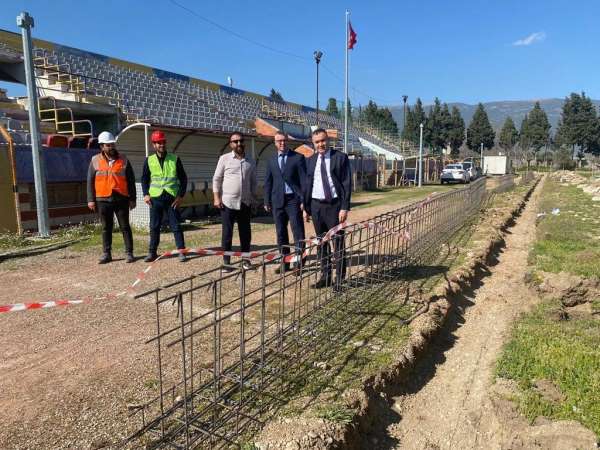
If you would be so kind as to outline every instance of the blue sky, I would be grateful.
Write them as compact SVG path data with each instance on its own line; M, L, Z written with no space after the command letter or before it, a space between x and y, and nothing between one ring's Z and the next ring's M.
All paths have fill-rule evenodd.
M297 2L264 0L260 2L226 0L212 1L174 0L198 14L250 39L302 58L275 53L234 36L184 11L169 0L155 1L117 0L83 1L9 0L0 10L0 28L18 32L14 19L20 11L27 10L36 20L35 37L100 53L224 84L231 75L235 87L265 94L273 87L281 92L285 99L314 106L315 66L311 53L316 49L323 51L320 91L322 104L329 97L343 98L344 48L344 10L349 8L353 26L358 35L358 42L351 54L351 98L353 105L364 104L371 98L380 104L399 104L404 93L411 103L419 95L427 104L437 95L442 101L471 103L499 100L519 100L567 96L571 91L584 91L593 98L600 98L600 87L597 82L600 65L597 48L600 43L600 1L516 0L314 1ZM22 93L21 89L9 84L9 93Z

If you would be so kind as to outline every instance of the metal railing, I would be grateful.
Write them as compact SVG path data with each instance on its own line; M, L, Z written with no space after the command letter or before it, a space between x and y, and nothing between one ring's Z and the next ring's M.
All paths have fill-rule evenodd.
M140 420L139 428L125 441L131 445L144 445L148 448L227 448L239 446L253 433L260 429L307 382L307 368L319 361L328 361L357 326L372 321L372 314L356 311L367 307L366 298L376 299L379 304L394 303L405 273L435 260L441 254L441 245L449 241L477 212L486 198L485 180L481 179L462 189L447 192L353 225L336 234L325 244L308 241L303 254L306 258L298 271L277 274L267 268L275 263L283 266L282 258L268 250L253 260L253 268L247 271L240 263L232 273L225 273L222 266L137 295L141 299L154 305L156 317L155 331L146 344L155 347L157 364L153 381L157 394L148 402L131 407L132 416ZM336 273L333 286L321 289L310 288L328 266ZM332 259L326 258L321 249L333 243Z

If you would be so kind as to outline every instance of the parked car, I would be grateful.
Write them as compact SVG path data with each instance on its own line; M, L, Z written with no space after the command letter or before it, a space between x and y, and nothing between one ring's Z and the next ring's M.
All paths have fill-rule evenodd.
M478 171L472 161L464 161L460 164L462 164L464 169L468 171L469 176L471 182L472 181L478 178Z
M445 167L442 172L440 179L441 184L453 182L464 183L468 183L470 180L469 174L461 162L455 164L450 164Z

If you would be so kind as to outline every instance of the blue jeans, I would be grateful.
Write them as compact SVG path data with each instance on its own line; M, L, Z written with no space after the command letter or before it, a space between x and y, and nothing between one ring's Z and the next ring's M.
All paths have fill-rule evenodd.
M181 249L185 248L184 238L182 229L180 225L180 218L179 211L171 206L175 198L164 190L160 197L151 197L150 218L150 235L149 254L156 254L160 240L160 230L164 215L167 214L169 224L175 238L177 249Z

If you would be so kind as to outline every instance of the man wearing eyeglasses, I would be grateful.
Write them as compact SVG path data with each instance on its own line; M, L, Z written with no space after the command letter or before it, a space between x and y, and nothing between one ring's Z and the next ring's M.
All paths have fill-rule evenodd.
M305 238L304 225L302 219L303 192L302 188L306 175L305 157L299 153L287 149L287 136L281 132L277 132L274 137L274 141L277 153L267 161L266 175L264 187L264 207L267 212L272 212L276 228L277 243L282 255L288 255L290 251L289 245L288 222L291 226L297 255L301 255ZM280 273L282 269L287 272L290 268L289 263L285 263L276 269L276 273ZM296 268L301 266L297 261Z
M347 154L328 148L328 134L324 129L320 128L313 131L312 140L316 152L307 160L307 180L305 192L304 211L304 217L307 222L312 217L316 234L321 237L328 231L337 225L347 220L352 191L350 163ZM339 290L346 273L344 235L343 230L333 236L335 267L336 265L336 282L334 288ZM332 285L332 269L330 243L322 243L319 249L319 259L321 263L321 277L312 287L321 288Z
M232 247L233 227L237 221L241 252L249 252L251 244L251 205L255 202L257 186L256 167L255 162L245 154L244 137L240 132L235 132L230 135L229 144L231 151L220 156L213 178L213 194L214 206L220 210L222 222L222 235L221 246L223 250L230 251ZM223 270L228 272L235 269L228 266L230 262L230 256L224 256L223 261L225 266ZM250 261L245 260L241 263L246 270L251 269Z

